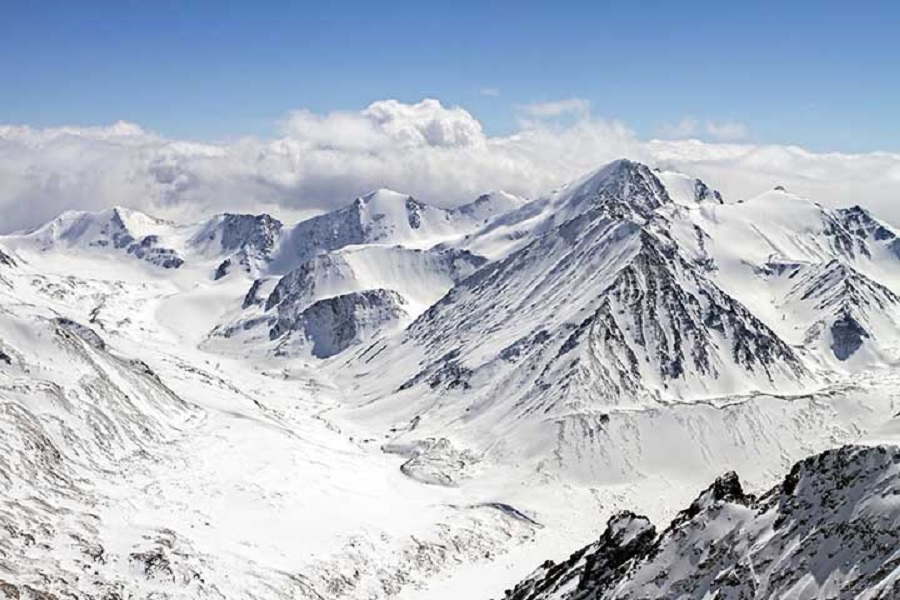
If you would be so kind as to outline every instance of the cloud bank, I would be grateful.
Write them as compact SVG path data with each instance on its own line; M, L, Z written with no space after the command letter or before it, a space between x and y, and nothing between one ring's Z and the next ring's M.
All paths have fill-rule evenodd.
M0 126L0 230L6 232L35 226L68 209L98 209L120 204L173 219L192 219L223 211L267 211L289 219L302 212L335 208L374 188L388 187L409 193L427 202L448 206L464 203L493 188L534 197L609 161L623 156L698 176L733 199L748 197L779 184L828 205L862 204L896 225L900 225L900 155L881 152L862 154L816 153L794 146L702 142L694 139L641 140L623 123L593 117L586 102L575 99L518 107L527 116L512 135L488 136L479 121L466 110L428 99L412 104L389 100L375 102L363 110L322 114L301 110L288 115L274 139L243 139L226 143L197 143L164 138L133 124L120 122L107 127L69 127L38 129L21 126ZM731 124L695 125L715 137L740 138L746 131ZM686 137L698 133L696 129L682 132Z

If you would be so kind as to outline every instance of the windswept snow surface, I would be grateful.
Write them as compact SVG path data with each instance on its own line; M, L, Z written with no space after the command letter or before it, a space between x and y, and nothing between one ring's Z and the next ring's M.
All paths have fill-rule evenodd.
M799 460L841 444L897 441L900 386L900 237L860 207L832 211L780 189L737 204L690 176L619 160L532 202L497 191L450 211L400 193L380 189L330 213L290 226L265 215L219 215L197 224L175 224L123 209L63 215L37 230L0 238L0 548L0 591L10 597L417 599L499 597L546 559L560 560L602 536L607 518L621 509L637 510L654 523L666 523L715 477L735 469L749 491L770 488Z

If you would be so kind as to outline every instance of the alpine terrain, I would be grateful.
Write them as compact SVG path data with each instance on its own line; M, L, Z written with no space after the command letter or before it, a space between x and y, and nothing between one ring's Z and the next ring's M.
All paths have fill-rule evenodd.
M201 598L578 600L616 598L899 598L900 579L900 234L858 204L832 210L777 185L753 198L731 199L689 175L620 159L534 200L495 190L452 210L385 188L347 202L342 208L290 225L269 215L219 214L198 223L174 223L121 207L98 212L67 212L38 228L0 238L0 598L51 600L76 597L103 600Z

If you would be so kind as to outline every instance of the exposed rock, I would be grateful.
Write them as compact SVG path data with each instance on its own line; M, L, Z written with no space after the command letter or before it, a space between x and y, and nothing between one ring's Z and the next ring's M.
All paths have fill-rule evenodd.
M54 320L56 324L63 330L76 335L95 348L102 350L106 350L106 343L94 330L84 325L67 318L61 317Z
M891 446L869 447L849 446L823 453L797 463L783 482L758 499L745 495L733 472L718 480L658 536L645 518L626 513L613 516L600 540L578 551L563 563L547 562L506 595L507 600L586 600L696 598L714 597L731 599L800 597L818 600L864 598L888 600L900 595L900 498L900 448Z
M339 353L351 346L366 340L372 335L392 323L396 323L405 313L403 307L405 302L400 295L389 290L378 289L348 294L318 301L302 311L292 319L278 319L269 332L270 339L276 339L288 333L297 336L309 344L311 353L318 358L326 358Z
M184 264L184 260L172 249L158 246L159 242L159 238L155 235L147 235L138 242L129 245L127 251L135 257L160 267L168 269L176 269L180 267Z
M833 323L831 327L832 344L831 348L837 358L842 361L846 360L858 350L862 345L865 338L870 338L869 334L850 314L845 314Z

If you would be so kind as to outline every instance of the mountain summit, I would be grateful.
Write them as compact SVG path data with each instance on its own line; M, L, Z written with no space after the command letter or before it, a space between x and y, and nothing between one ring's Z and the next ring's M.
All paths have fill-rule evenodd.
M173 223L122 208L64 214L35 231L0 237L0 572L0 594L16 598L284 598L352 600L477 596L529 600L696 597L892 598L897 595L897 372L900 356L900 240L895 230L858 206L834 210L781 188L736 203L690 176L620 159L534 200L493 191L457 208L442 208L405 193L380 188L327 213L292 224L265 214L220 214L196 223Z

